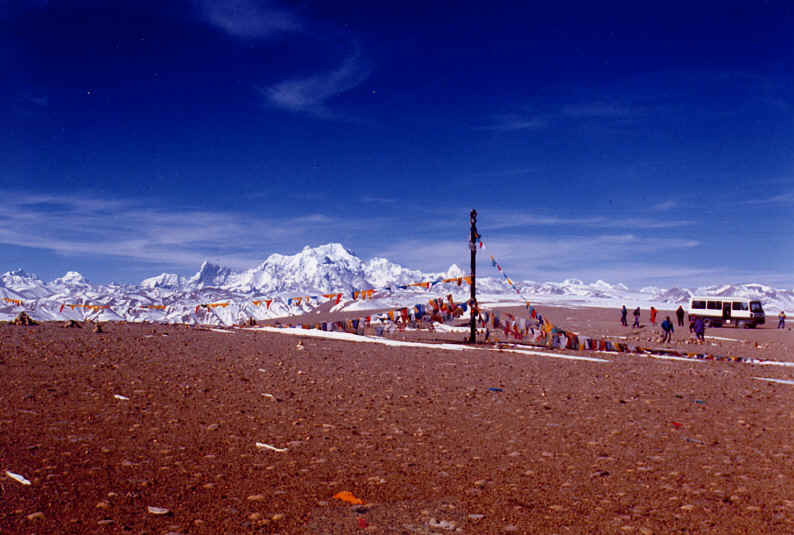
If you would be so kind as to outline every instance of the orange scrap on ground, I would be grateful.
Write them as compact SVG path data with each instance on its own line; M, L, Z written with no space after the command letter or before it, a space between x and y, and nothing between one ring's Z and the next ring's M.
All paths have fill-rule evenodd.
M332 496L335 498L346 502L355 505L359 505L364 503L363 501L355 497L351 492L347 491L341 491Z

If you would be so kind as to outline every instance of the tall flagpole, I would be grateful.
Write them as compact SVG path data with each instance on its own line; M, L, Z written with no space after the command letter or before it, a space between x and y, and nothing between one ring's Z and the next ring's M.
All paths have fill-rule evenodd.
M478 312L476 297L475 276L476 278L476 259L477 241L479 237L476 227L477 217L477 211L473 208L470 213L470 241L469 245L470 251L470 272L471 276L470 295L469 307L470 313L470 334L469 343L476 344L476 324Z

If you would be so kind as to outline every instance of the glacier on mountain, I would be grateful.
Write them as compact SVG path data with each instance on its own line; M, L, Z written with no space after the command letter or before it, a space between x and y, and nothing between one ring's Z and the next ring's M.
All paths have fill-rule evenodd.
M467 274L455 264L443 273L428 273L402 266L382 257L364 261L337 242L317 247L306 247L295 255L272 254L263 262L247 270L239 271L208 262L203 263L196 274L188 278L172 273L165 273L145 279L136 285L95 284L73 270L48 283L20 269L0 274L0 320L9 320L25 309L36 320L90 319L101 321L121 321L232 325L252 317L258 320L302 314L318 305L316 298L306 303L305 297L320 297L319 303L327 302L323 294L343 293L342 301L333 309L358 310L408 306L451 294L457 302L468 300L469 285L451 283L436 285L430 290L404 286L411 283L461 277ZM535 304L614 307L623 305L674 309L694 295L729 295L761 299L768 313L794 308L794 290L774 288L756 283L707 286L694 289L645 287L635 291L620 283L614 284L601 280L590 283L577 279L567 279L560 282L515 281L513 288L495 270L492 276L482 276L487 267L481 266L477 280L478 301L482 304L514 305L529 301ZM370 300L352 300L352 291L378 288ZM209 303L228 303L218 307L200 307ZM100 309L85 308L81 305L107 305ZM288 300L293 297L301 297L300 305Z

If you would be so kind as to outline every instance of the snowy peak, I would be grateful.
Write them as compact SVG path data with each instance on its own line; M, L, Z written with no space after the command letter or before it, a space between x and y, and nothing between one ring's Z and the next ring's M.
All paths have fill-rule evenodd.
M0 276L0 293L4 297L15 299L34 299L44 297L50 294L44 282L35 275L26 273L23 269L17 269L5 273Z
M75 271L68 271L65 275L52 281L50 284L56 287L79 288L84 288L90 285L89 281L81 274Z
M363 274L373 287L385 287L395 285L406 284L423 280L424 274L417 270L409 269L394 263L384 258L373 258L362 265Z
M188 280L188 286L197 289L221 287L227 280L232 272L229 268L223 267L219 265L204 261L196 274Z
M699 295L735 296L739 297L759 299L763 301L770 301L775 299L781 295L791 294L792 290L783 290L756 283L749 283L745 284L734 284L715 286L709 286L698 288L694 294Z
M16 269L0 275L0 286L9 287L16 286L23 284L39 283L43 284L43 282L34 275L29 274L21 269Z
M254 289L260 292L279 292L305 290L305 292L329 292L349 289L353 287L365 287L367 283L362 267L362 261L339 243L332 243L313 248L307 246L299 253L289 256L277 254L270 255L265 262L253 269L242 273L235 277L233 283L235 289Z
M339 243L330 243L319 246L313 248L307 245L297 256L306 256L323 257L332 261L347 260L352 259L359 260L355 253L349 250Z
M453 278L462 277L467 274L456 264L452 264L444 275L444 278Z
M689 300L692 296L692 292L689 290L675 287L667 290L663 290L657 289L656 293L654 294L659 301L674 304L687 304Z
M163 273L157 276L145 279L141 282L140 287L148 289L155 289L159 288L164 289L179 289L184 285L185 279L177 274L167 273Z

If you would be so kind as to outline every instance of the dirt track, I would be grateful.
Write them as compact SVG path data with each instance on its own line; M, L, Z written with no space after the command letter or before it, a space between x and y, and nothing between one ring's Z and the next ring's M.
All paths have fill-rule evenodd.
M592 354L610 362L584 362L485 350L445 351L303 338L301 350L294 336L237 330L229 334L174 326L107 325L105 335L50 324L36 327L0 326L0 373L5 381L0 400L0 469L22 475L32 483L28 486L2 475L1 533L611 533L794 533L794 385L754 380L754 376L794 380L794 369L712 361L663 361L633 356ZM749 342L713 341L765 358L793 361L791 331L713 329L707 334ZM601 331L618 324L614 311L557 309L553 314L573 329ZM332 497L345 489L366 503L357 508ZM650 331L622 333L620 326L611 334L652 338ZM147 505L169 509L166 515L147 513ZM287 451L257 448L258 441Z

